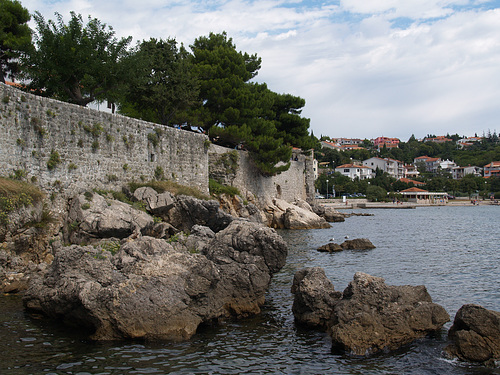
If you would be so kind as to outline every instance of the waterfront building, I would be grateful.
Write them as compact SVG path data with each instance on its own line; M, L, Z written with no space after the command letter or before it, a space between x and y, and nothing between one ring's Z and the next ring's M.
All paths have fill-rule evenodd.
M360 180L372 178L373 176L371 168L365 166L353 164L344 164L335 168L335 172L339 172L339 173L352 179L359 178Z
M484 176L485 178L496 177L500 177L500 161L492 161L492 162L484 166L483 171L484 169Z

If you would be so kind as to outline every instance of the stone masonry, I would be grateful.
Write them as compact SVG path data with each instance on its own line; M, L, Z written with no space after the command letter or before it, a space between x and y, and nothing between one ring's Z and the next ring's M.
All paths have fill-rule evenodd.
M0 83L0 175L6 176L18 173L26 174L27 180L34 182L50 194L57 194L63 191L67 195L82 192L90 188L115 189L120 188L125 182L148 180L161 176L187 186L195 187L208 194L208 139L205 135L176 129L118 115L99 111L29 94ZM52 154L54 162L52 170L48 165ZM56 161L56 152L59 156L59 162Z

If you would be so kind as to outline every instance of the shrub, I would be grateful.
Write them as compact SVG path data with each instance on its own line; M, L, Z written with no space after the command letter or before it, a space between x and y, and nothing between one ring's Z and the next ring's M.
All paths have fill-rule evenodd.
M157 180L161 180L164 179L164 172L162 167L161 166L157 166L155 170L154 175Z
M96 123L91 127L85 124L83 127L85 131L89 133L94 137L98 138L103 131L103 128L101 124L100 123Z
M55 169L57 165L61 162L59 153L53 149L52 149L47 165L48 169L51 170Z
M387 194L386 190L381 187L373 185L371 185L367 187L366 192L367 199L371 201L385 201L387 198Z
M158 146L159 142L159 138L157 133L155 132L151 132L153 133L148 133L147 137L149 142L156 148Z
M44 197L44 193L42 192L35 186L25 182L17 181L11 179L0 177L0 224L4 225L8 224L8 214L15 209L32 205L42 201Z
M209 190L211 195L217 196L222 194L226 194L232 196L241 195L239 191L236 187L230 186L225 185L221 184L215 180L210 178L209 181Z

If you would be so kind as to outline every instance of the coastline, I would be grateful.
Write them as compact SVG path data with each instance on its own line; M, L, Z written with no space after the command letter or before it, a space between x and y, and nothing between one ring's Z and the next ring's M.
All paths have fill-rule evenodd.
M438 203L425 203L403 202L396 203L390 202L369 202L365 199L348 199L345 203L338 199L316 199L315 202L320 205L338 210L347 209L414 209L418 207L434 207L438 206L443 207L472 206L470 207L490 205L500 206L500 204L490 200L476 200L472 203L473 200L466 198L468 199L459 199L449 200L445 203L440 202Z

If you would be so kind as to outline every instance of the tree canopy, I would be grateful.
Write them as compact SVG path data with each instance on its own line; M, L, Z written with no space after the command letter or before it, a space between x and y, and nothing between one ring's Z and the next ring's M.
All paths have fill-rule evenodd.
M0 82L4 83L7 75L14 77L19 71L19 65L18 60L21 54L29 49L31 45L31 31L27 23L30 19L29 12L16 0L0 0Z
M133 73L129 77L127 88L120 104L120 112L124 114L169 126L173 122L185 122L184 117L176 118L177 114L195 104L198 96L198 85L196 77L193 75L189 58L189 54L183 46L177 47L177 43L174 39L162 40L152 38L148 41L143 41L130 56L127 60L127 64Z
M93 101L107 99L113 96L112 91L116 89L123 80L126 73L123 66L120 62L127 52L127 47L131 40L131 37L118 40L113 29L95 18L89 18L85 26L81 15L71 12L71 18L68 24L64 23L61 14L55 13L57 21L50 20L46 22L40 13L36 12L34 17L37 27L35 35L35 46L25 61L25 68L26 77L31 81L29 86L44 95L54 97L84 106Z

